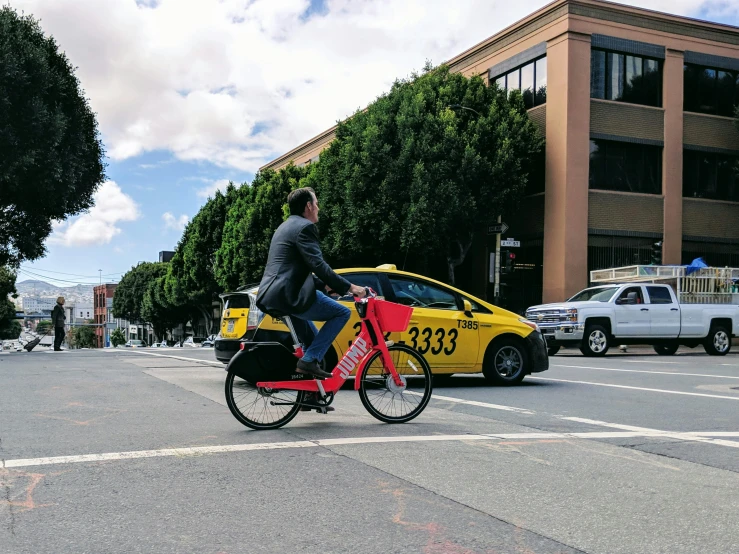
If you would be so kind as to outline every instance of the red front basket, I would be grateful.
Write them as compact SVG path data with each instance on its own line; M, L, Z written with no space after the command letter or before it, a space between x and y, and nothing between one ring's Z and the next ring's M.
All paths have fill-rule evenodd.
M382 332L402 332L406 330L413 312L413 308L411 307L382 300L375 300L375 310Z

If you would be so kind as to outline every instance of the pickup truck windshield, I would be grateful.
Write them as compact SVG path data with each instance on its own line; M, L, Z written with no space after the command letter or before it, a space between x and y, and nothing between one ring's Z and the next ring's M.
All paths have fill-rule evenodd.
M601 287L597 288L586 289L580 292L568 300L568 302L579 302L590 301L609 302L619 288L616 287Z

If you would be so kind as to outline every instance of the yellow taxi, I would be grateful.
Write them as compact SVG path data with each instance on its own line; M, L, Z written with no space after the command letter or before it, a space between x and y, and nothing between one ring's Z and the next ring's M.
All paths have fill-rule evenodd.
M335 271L354 284L371 288L387 300L414 307L414 311L408 329L401 333L388 333L385 339L412 346L424 355L435 375L449 375L457 373L482 373L492 382L505 385L519 383L528 374L547 370L549 365L545 342L535 323L450 286L423 276L398 270L394 265L383 265L376 268L352 268ZM245 287L239 291L222 295L224 307L220 333L215 342L216 358L226 364L238 349L241 341L278 341L290 346L292 342L288 329L279 319L261 313L255 305L257 287ZM361 323L350 296L336 298L351 309L352 317L335 341L325 360L327 366L332 369L360 331Z

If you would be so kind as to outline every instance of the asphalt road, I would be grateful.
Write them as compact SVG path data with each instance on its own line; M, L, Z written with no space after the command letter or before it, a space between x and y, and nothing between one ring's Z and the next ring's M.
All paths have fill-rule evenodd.
M354 390L342 390L334 403L336 411L327 415L302 413L282 430L257 432L242 427L228 412L223 395L224 369L206 349L160 349L54 352L38 350L0 355L0 551L4 553L104 553L418 552L430 554L495 553L739 553L739 354L716 359L691 350L672 357L620 354L596 360L564 353L551 359L551 369L512 388L490 387L478 376L458 376L434 389L434 398L422 416L405 425L385 425L366 414Z

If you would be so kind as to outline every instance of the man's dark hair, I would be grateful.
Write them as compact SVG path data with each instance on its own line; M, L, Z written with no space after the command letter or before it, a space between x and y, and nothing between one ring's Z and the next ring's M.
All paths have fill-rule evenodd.
M313 201L313 196L315 195L315 191L310 187L302 187L294 190L290 192L287 199L291 216L292 215L302 215L305 210L306 204Z

